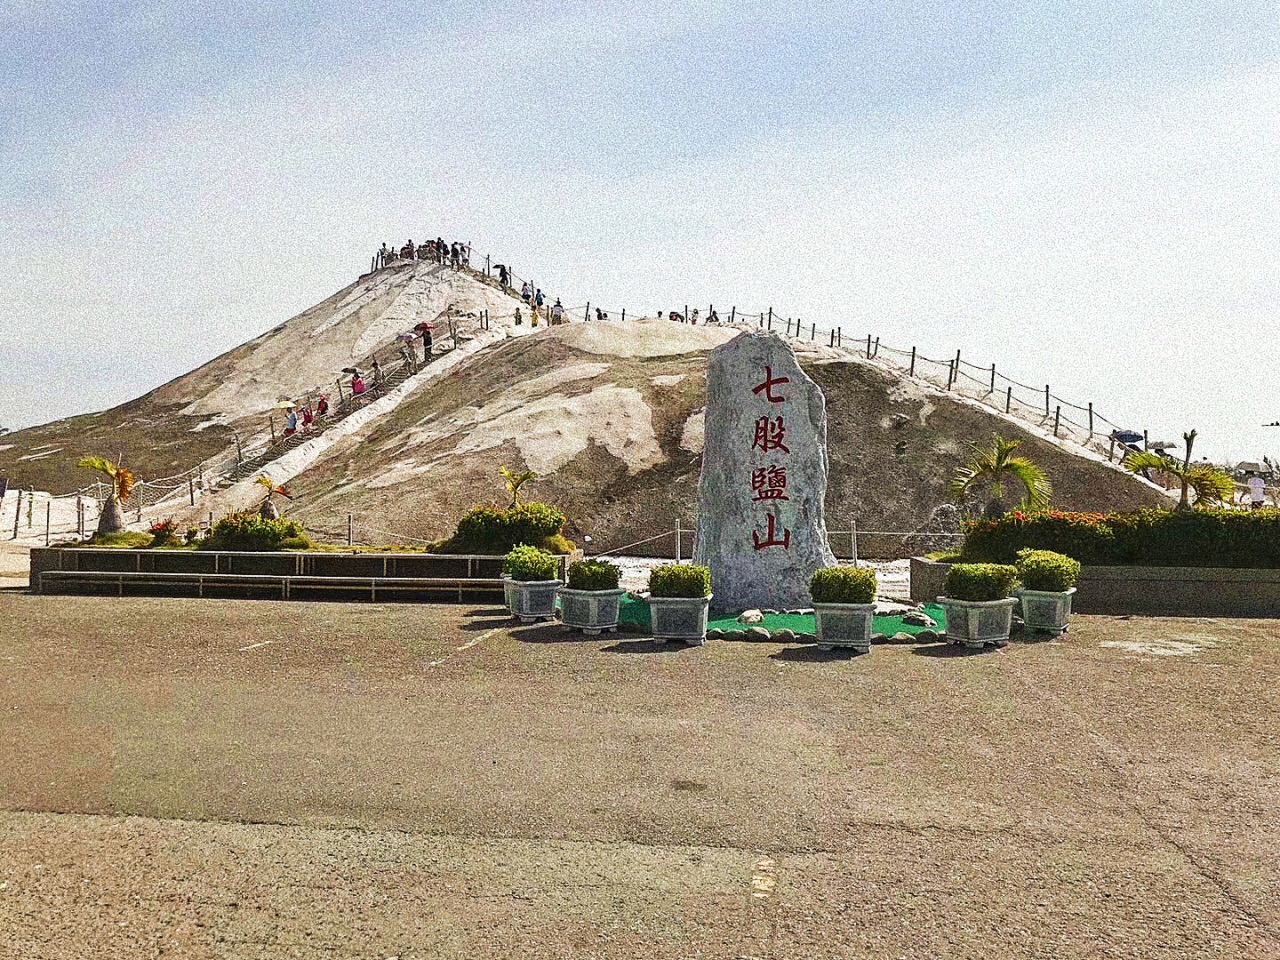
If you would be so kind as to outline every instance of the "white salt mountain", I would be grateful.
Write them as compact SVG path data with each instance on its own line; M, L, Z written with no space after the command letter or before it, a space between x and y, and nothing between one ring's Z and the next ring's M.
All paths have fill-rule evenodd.
M695 561L710 568L715 608L734 611L754 607L784 609L809 605L810 579L817 569L834 564L824 516L828 475L826 403L821 389L802 369L791 346L775 333L744 333L711 351L707 373L703 455L699 491Z

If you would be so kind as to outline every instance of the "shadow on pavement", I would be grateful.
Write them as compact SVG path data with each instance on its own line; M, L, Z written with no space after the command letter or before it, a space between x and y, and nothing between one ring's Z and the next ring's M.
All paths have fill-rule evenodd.
M958 658L970 656L979 656L1000 650L1004 645L988 645L979 649L966 647L961 644L943 643L945 644L932 644L913 648L912 652L914 655L938 658Z
M817 646L812 644L802 646L785 648L775 653L770 655L770 659L789 662L832 662L853 660L860 656L851 647L837 647L828 651L819 650Z
M609 646L602 648L603 652L626 654L657 654L678 652L688 649L692 649L685 644L677 641L669 641L664 644L659 644L649 638L626 641L620 641Z

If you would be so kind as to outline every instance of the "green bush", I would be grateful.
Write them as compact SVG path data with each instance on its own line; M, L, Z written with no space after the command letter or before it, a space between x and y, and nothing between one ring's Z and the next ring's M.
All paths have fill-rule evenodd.
M284 549L285 541L310 543L301 524L297 521L283 518L273 520L264 518L256 511L229 514L219 519L199 546L201 550L272 551Z
M684 564L668 564L655 567L650 574L649 588L651 596L662 598L699 598L711 596L711 579L710 570L703 566Z
M103 534L95 533L88 539L84 545L96 547L119 548L149 548L152 544L154 537L150 534L137 531L123 531L113 533ZM74 544L78 547L82 544Z
M568 587L573 590L596 591L617 589L620 583L621 571L617 565L607 561L595 559L589 559L572 563L568 569Z
M575 543L559 533L545 538L536 544L541 549L554 555L569 555L576 551L577 547Z
M991 601L1007 598L1013 590L1017 577L1017 569L1011 565L982 563L963 563L953 565L947 573L944 590L945 596L951 599L970 601Z
M542 503L522 503L508 509L492 507L475 507L459 520L454 536L441 548L441 552L464 553L506 553L519 544L538 545L545 544L558 548L568 544L570 553L573 548L571 542L558 537L567 517L562 511Z
M1018 552L1016 566L1019 578L1025 589L1037 591L1065 592L1076 585L1082 565L1077 561L1062 554L1050 551L1026 548Z
M279 547L280 550L293 551L311 550L315 547L310 539L304 534L300 536L288 537L282 540Z
M1149 509L1128 513L1076 514L1053 511L1037 515L1016 512L1000 520L970 523L961 553L966 561L1015 562L1021 548L1049 550L1072 557L1085 564L1252 568L1280 568L1280 510L1269 508L1255 511L1224 509L1199 509L1188 511Z
M535 581L548 581L558 579L559 563L555 557L535 547L527 545L520 545L513 548L504 559L503 571L514 580L526 582Z
M854 567L833 567L816 570L811 579L811 593L814 603L863 604L874 602L877 589L877 577L874 570Z

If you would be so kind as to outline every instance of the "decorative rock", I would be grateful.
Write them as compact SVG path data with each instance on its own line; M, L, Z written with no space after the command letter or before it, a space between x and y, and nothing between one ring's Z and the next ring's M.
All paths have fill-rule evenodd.
M739 630L728 630L723 631L721 639L728 641L743 641L746 637L745 631Z
M796 636L796 642L811 644L816 643L818 639L816 634L812 633L798 633Z
M723 639L725 631L718 629L711 629L707 631L706 638L708 641L715 640L719 640Z
M765 616L774 615L778 615L779 611L774 609L765 609L761 611Z
M923 643L934 643L944 638L940 634L932 630L926 629L918 632L915 636L916 642Z
M772 634L767 628L758 627L750 627L745 630L745 639L749 641L770 641Z
M908 625L927 627L931 628L937 625L936 621L922 611L916 610L912 610L901 617L903 624Z
M737 621L744 624L758 624L762 622L764 618L764 613L758 609L747 609L737 617Z
M790 609L785 611L786 615L795 616L810 616L814 615L815 610L811 607L803 608Z
M889 639L887 634L881 633L873 633L871 639L871 644L882 644L887 643Z
M877 601L875 608L874 615L883 617L894 616L898 616L914 610L910 605L906 604L889 601Z
M725 609L798 607L809 600L809 583L814 570L836 564L828 543L824 513L828 466L826 446L827 420L823 393L801 368L790 345L776 334L745 332L711 351L707 373L704 450L699 491L695 562L710 567L716 608Z
M779 643L793 643L796 639L796 633L789 629L784 628L772 632L772 637L773 641Z
M887 642L894 644L911 644L917 642L913 635L903 632L897 632L890 637Z

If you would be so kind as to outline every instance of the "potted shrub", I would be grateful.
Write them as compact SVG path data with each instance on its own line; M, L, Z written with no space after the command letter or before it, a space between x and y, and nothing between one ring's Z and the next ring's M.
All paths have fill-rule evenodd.
M533 546L520 545L513 548L505 558L503 572L511 578L508 594L511 613L525 623L532 623L539 619L554 617L556 596L563 583L557 577L559 562L555 557Z
M829 650L836 646L847 646L859 653L866 653L870 650L877 581L875 570L847 566L818 569L811 578L811 592L815 614L818 650Z
M711 576L708 567L686 564L668 564L655 567L650 574L650 595L648 599L653 637L656 643L663 643L669 639L682 640L691 645L702 645L705 641L711 592Z
M1025 548L1017 552L1016 570L1023 587L1018 592L1022 607L1022 616L1026 629L1056 634L1066 630L1076 584L1082 564L1068 556L1051 551Z
M1007 640L1011 630L1013 608L1018 604L1017 598L1009 596L1016 582L1017 570L1011 565L981 563L973 564L960 563L951 566L945 581L946 596L937 598L945 610L946 631L950 642L960 642L971 648L980 648L988 643Z
M567 626L579 629L588 635L597 635L605 630L616 630L619 619L621 598L625 591L619 587L621 572L619 566L604 560L589 559L572 563L568 569L568 583L560 592L562 622Z

